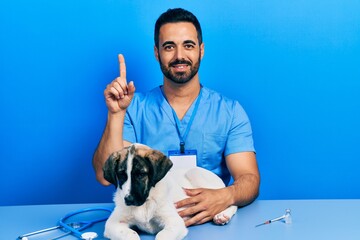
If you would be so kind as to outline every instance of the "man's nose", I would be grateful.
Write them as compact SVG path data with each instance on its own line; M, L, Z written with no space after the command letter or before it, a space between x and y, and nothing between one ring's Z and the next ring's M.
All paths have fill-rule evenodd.
M185 53L185 49L181 47L177 47L179 48L176 48L176 58L180 60L186 59L185 58L186 54Z

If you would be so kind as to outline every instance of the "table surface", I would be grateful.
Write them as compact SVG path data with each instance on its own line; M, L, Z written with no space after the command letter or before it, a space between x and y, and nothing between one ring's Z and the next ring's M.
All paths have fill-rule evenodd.
M217 226L211 223L190 227L187 240L213 239L219 240L244 239L248 240L255 239L328 239L360 239L360 226L357 220L360 213L360 200L258 200L250 205L239 209L229 224L224 226ZM74 204L52 205L7 206L0 207L0 239L4 239L8 240L15 239L22 234L53 226L57 224L58 220L69 212L90 207L108 207L113 208L113 204L107 203L102 204ZM291 209L292 219L292 223L276 222L258 227L254 226L269 219L283 215L286 209ZM95 225L92 230L97 231L99 235L98 239L103 239L102 234L104 227L104 222ZM39 235L36 237L29 237L29 240L36 239L48 239L60 232L55 232L50 235ZM141 233L140 235L142 240L156 239L151 235ZM77 239L72 236L68 236L60 239Z

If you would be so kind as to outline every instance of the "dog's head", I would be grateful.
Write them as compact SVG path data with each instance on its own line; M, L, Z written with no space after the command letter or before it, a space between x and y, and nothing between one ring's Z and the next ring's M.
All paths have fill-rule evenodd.
M119 188L126 205L141 206L147 199L151 188L165 176L172 166L172 161L159 151L154 150L144 145L138 144L134 144L112 154L107 160L103 168L104 176L105 179Z

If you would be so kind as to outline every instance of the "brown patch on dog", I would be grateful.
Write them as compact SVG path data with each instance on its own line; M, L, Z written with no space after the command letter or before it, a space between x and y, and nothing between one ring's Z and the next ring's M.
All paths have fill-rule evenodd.
M152 185L155 186L156 183L162 179L171 168L173 165L173 164L169 158L159 151L155 150L149 150L147 156L151 163L152 163L155 174L154 175L154 180Z

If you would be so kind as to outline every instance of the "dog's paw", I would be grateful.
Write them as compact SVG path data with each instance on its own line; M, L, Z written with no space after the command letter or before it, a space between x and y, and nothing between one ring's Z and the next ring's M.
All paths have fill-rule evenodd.
M140 237L137 232L131 229L125 229L127 230L122 230L118 231L114 234L109 234L109 233L105 231L104 236L112 240L140 240Z
M186 236L188 232L187 228L183 228L185 229L177 229L180 231L174 231L174 228L172 231L167 229L167 230L164 229L157 234L155 240L181 240L186 237Z
M227 224L230 220L230 217L225 214L222 212L214 216L213 221L215 224L219 225L223 225Z
M124 239L129 240L140 240L140 237L137 232L133 231L132 232L128 231L130 232L126 232L126 237L125 234L123 239L126 240Z
M213 222L218 225L224 225L228 223L231 219L234 214L236 213L237 207L235 206L231 206L229 207L223 211L215 215L213 219Z

